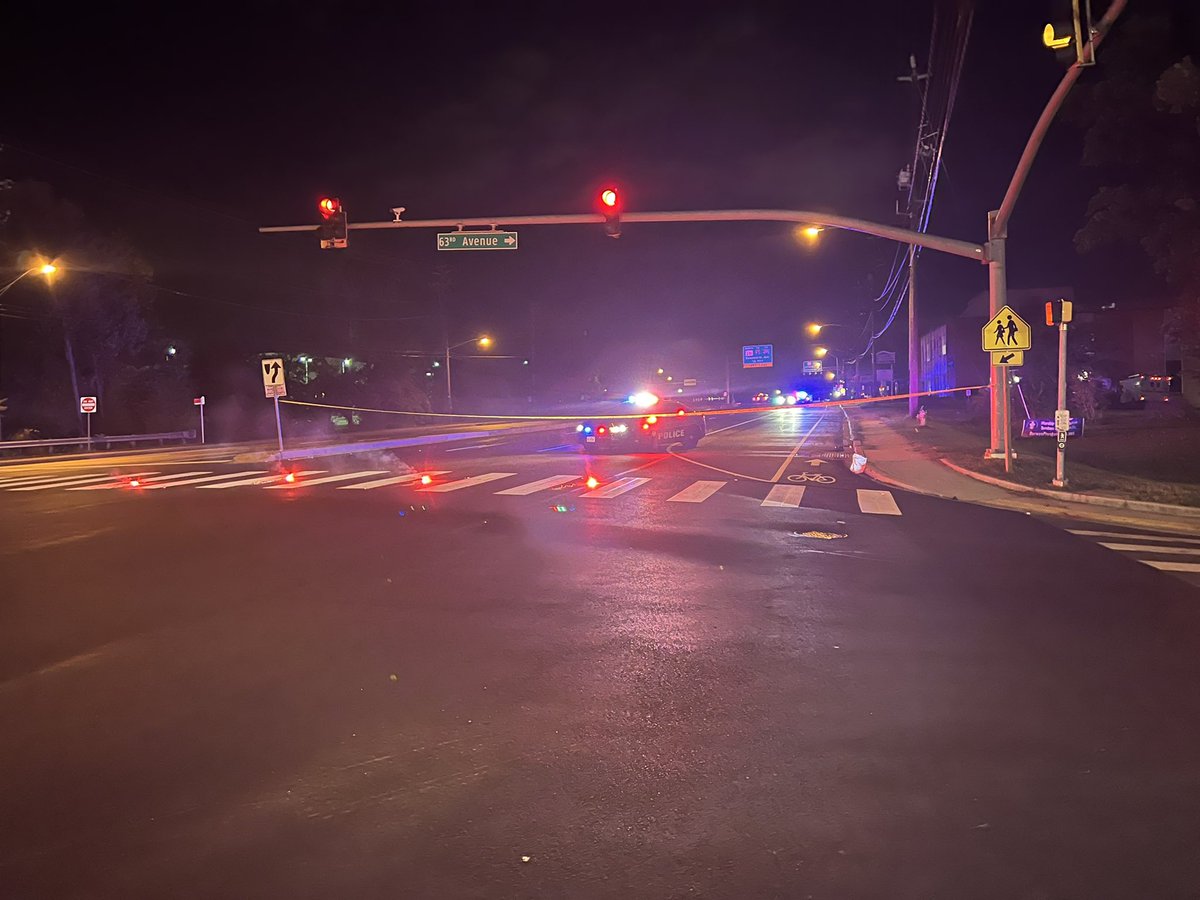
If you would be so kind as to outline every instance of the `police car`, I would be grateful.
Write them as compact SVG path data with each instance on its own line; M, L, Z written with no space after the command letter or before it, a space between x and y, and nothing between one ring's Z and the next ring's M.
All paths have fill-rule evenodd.
M585 452L594 453L650 452L663 451L674 444L689 449L695 447L706 433L705 419L703 415L677 402L663 400L651 394L644 392L630 398L632 409L610 418L597 417L583 421L576 428L578 439Z

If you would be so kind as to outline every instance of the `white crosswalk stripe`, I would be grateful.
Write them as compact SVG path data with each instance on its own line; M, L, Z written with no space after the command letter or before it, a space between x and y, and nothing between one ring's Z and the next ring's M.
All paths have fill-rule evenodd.
M8 479L0 483L0 488L11 490L18 487L62 481L77 478L102 475L105 473L95 473L76 472L68 474L61 473L54 475L30 476Z
M388 470L369 470L350 473L342 473L314 479L298 478L292 482L285 482L264 486L264 490L278 490L297 489L305 487L350 480L383 474Z
M1080 536L1114 538L1129 540L1166 542L1173 544L1179 544L1200 545L1200 538L1192 538L1163 534L1142 534L1102 531L1068 529L1069 533Z
M718 481L700 480L681 491L668 498L668 502L700 503L709 498L728 483L724 481Z
M1100 546L1117 551L1136 553L1146 553L1162 555L1200 556L1200 548L1152 545L1098 542Z
M595 499L611 499L634 489L647 482L651 479L642 477L627 477L614 480L608 484L586 492L580 495L584 498Z
M448 474L448 470L418 472L395 476L347 485L340 486L337 490L369 490L394 485L403 485L417 481L425 475L432 477Z
M93 483L110 480L120 480L130 478L158 474L154 472L145 472L143 473L132 473L128 475L102 475L76 476L66 479L61 478L48 482L10 488L6 489L11 492L23 492L36 491L67 487L80 484Z
M504 478L515 476L518 473L504 472L494 472L469 477L455 481L431 485L421 488L422 491L440 493L455 491L475 486Z
M197 489L224 489L247 486L254 486L282 481L284 476L277 473L254 478L243 479L236 481L197 485ZM298 478L302 476L322 474L328 470L299 470L292 473Z
M1200 562L1181 560L1177 557L1200 557L1200 538L1161 533L1102 531L1083 529L1067 529L1069 533L1094 540L1097 545L1133 558L1137 562L1158 570L1184 576L1200 575ZM1184 578L1195 583L1196 579Z
M191 478L181 481L159 482L145 485L146 490L158 490L178 487L200 485L218 481L265 475L265 470L251 470L242 472L217 474L204 477Z
M801 485L787 485L775 484L761 504L762 507L796 508L800 506L805 492L805 487Z
M119 480L109 483L92 484L66 488L70 491L87 491L110 490L118 489L127 486L135 476L123 476ZM162 482L192 476L206 475L211 473L202 471L194 471L141 478L138 478L139 483L138 487L150 487L154 483Z
M580 475L554 475L525 484L494 492L499 495L523 496L554 488L580 480Z
M866 514L889 515L900 516L902 514L891 492L886 490L875 490L857 489L858 503L861 511Z

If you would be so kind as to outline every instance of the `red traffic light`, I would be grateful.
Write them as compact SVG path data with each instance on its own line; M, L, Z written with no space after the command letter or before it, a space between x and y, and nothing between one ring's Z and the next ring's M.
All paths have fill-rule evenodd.
M601 192L600 199L602 206L612 209L617 208L619 198L616 189L608 188Z
M331 218L339 212L341 208L340 200L337 198L325 197L320 199L318 206L321 216L326 219Z

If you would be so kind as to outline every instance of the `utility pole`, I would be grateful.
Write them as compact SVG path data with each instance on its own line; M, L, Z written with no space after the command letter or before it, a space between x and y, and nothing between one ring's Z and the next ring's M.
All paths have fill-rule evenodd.
M909 56L910 70L908 75L898 76L897 81L911 83L917 90L920 101L916 146L909 184L909 193L906 213L910 229L919 230L921 215L925 205L931 198L925 197L920 210L914 210L912 203L912 192L918 181L926 182L929 177L917 179L923 165L928 166L928 153L926 149L926 128L930 72L920 73L917 67L916 55ZM907 302L908 336L907 345L908 367L908 413L910 417L916 417L919 407L920 380L919 337L917 315L916 267L917 251L916 245L910 245L908 255L908 295ZM935 158L933 165L939 164Z
M1056 414L1056 473L1052 483L1055 487L1064 488L1067 484L1065 472L1065 455L1067 434L1070 427L1070 415L1067 405L1067 381L1066 374L1068 315L1061 315L1058 328L1059 334L1058 383Z

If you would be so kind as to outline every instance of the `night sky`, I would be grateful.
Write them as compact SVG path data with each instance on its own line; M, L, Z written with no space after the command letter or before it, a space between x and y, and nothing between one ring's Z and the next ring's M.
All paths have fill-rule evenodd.
M911 159L917 113L912 88L896 81L913 52L924 67L935 6L946 23L954 7L948 0L862 3L454 3L193 5L185 16L168 6L108 5L65 16L34 5L10 11L0 176L41 179L84 208L93 226L126 233L155 268L162 317L192 347L199 367L262 350L365 356L440 346L442 302L455 341L486 330L498 339L497 352L534 356L542 373L563 378L656 356L674 365L712 371L743 342L774 342L782 353L800 349L807 320L860 323L895 256L895 245L860 235L828 232L811 248L778 225L629 225L615 242L593 227L524 228L517 253L437 253L433 231L352 233L349 250L320 252L314 235L258 235L257 225L314 223L318 196L340 195L352 221L385 220L401 204L408 218L592 211L599 187L618 184L630 210L765 206L821 209L893 223L896 173ZM1039 43L1047 3L991 2L977 7L930 232L982 242L987 210L998 206L1027 134L1064 70ZM1071 244L1096 177L1078 168L1080 132L1062 121L1053 130L1012 222L1009 255L1011 285L1075 284L1083 300L1105 301L1121 277L1077 256ZM987 283L985 269L969 261L925 253L921 265L922 320L930 324L956 312ZM903 347L903 313L880 347ZM857 326L830 340L856 351Z

